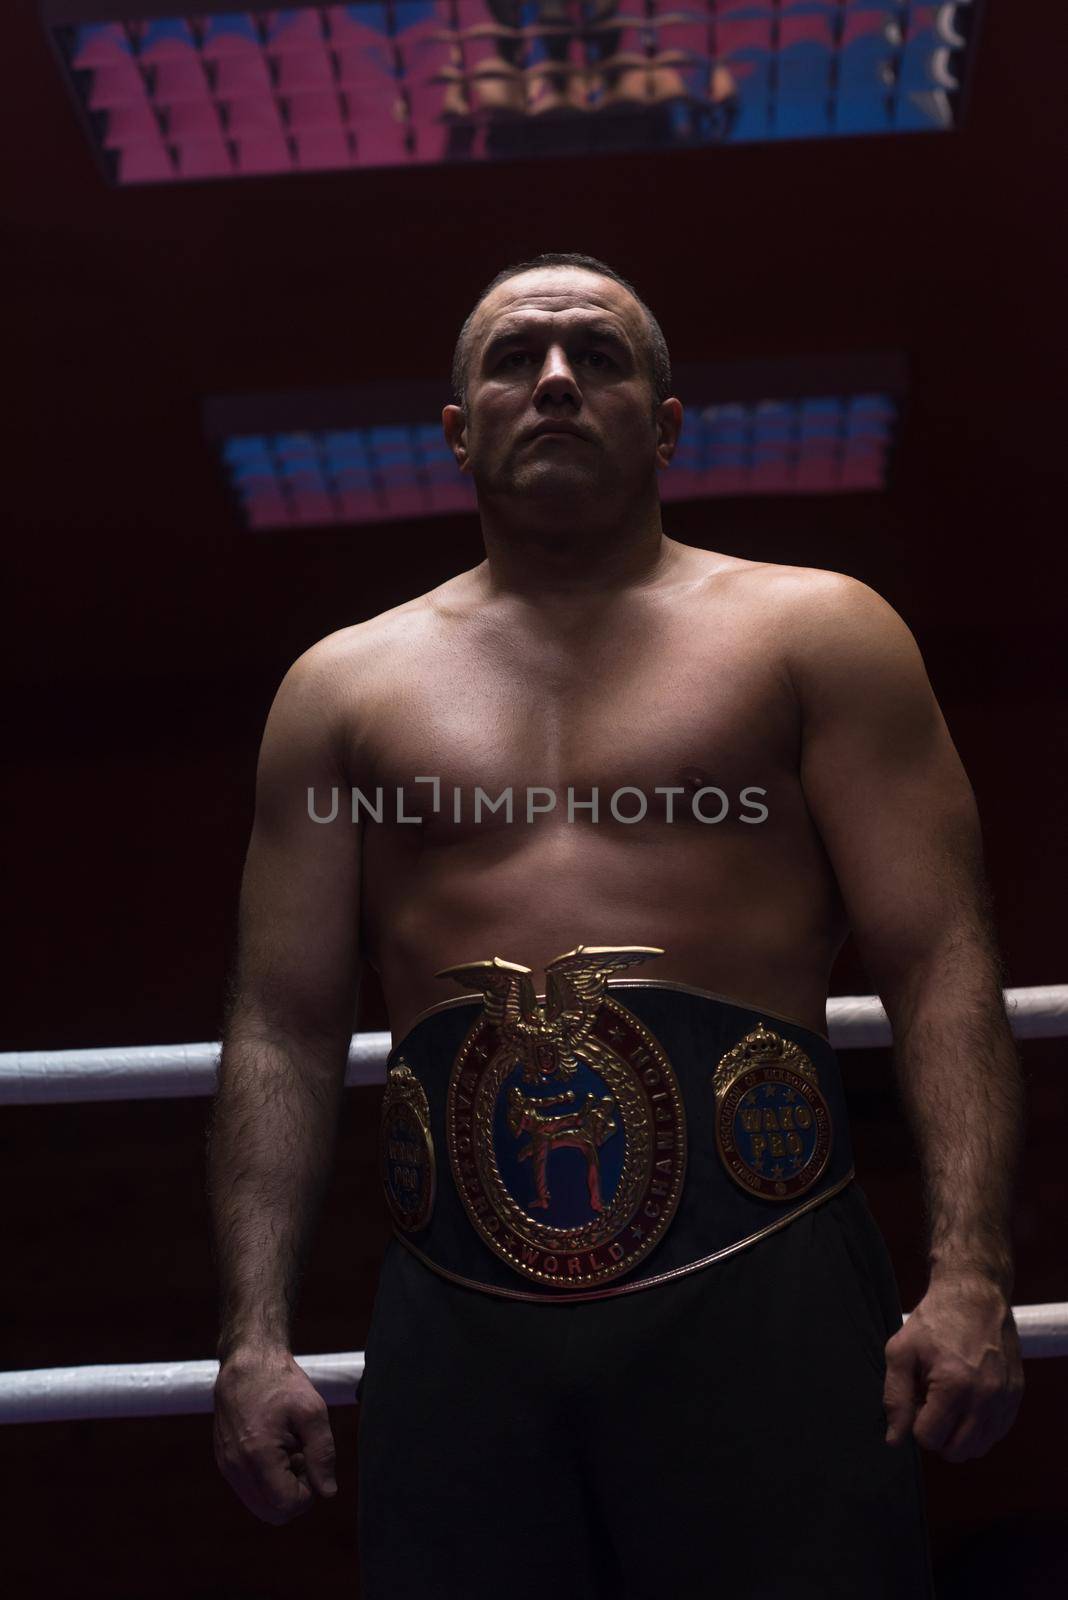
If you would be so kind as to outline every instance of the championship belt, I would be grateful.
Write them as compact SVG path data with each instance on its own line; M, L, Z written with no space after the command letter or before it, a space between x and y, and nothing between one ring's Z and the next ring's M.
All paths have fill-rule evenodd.
M663 952L651 947L577 947L547 967L545 999L535 994L530 969L496 957L442 972L483 997L446 1003L423 1014L390 1058L379 1143L382 1178L397 1237L429 1266L457 1282L511 1298L573 1300L626 1292L688 1272L749 1243L845 1185L854 1175L837 1064L826 1041L795 1024L771 1026L759 1014L683 985L625 980L608 987L612 975ZM447 1175L437 1172L435 1150L448 1153Z

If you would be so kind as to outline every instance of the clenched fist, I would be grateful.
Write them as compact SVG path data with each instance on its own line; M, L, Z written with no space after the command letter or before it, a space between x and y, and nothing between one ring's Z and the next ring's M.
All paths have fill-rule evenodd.
M309 1509L316 1496L330 1497L336 1493L334 1441L325 1402L288 1351L238 1349L222 1363L214 1389L214 1448L216 1461L224 1477L251 1512L264 1521L280 1526Z

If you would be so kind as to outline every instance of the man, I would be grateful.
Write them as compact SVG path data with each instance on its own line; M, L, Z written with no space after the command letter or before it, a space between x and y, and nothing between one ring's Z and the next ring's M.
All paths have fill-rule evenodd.
M379 971L393 1031L381 1163L397 1233L382 1268L360 1397L360 1542L366 1596L596 1595L917 1597L931 1592L917 1445L959 1462L981 1455L1012 1425L1024 1384L1011 1303L1008 1203L1021 1130L1021 1090L988 915L974 800L907 627L868 587L840 574L746 561L681 545L662 533L655 473L668 468L683 424L660 326L629 284L591 257L549 254L500 274L463 325L443 427L460 469L475 479L487 559L427 594L320 642L282 683L264 735L241 911L240 955L215 1112L210 1171L224 1301L216 1405L216 1459L243 1501L265 1521L284 1522L335 1488L328 1412L290 1354L290 1323L300 1263L329 1165L361 959ZM824 1035L828 973L850 926L894 1024L898 1072L922 1157L930 1225L928 1290L903 1329L892 1267L853 1172L838 1069Z

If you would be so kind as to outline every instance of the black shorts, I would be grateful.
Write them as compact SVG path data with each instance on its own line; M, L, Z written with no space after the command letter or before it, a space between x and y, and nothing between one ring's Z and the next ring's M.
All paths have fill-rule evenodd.
M745 1600L923 1600L933 1593L918 1447L886 1445L884 1343L901 1326L901 1308L889 1252L856 1181L781 1228L698 1271L621 1297L570 1304L507 1301L445 1280L393 1240L382 1267L359 1396L359 1540L364 1600L680 1600L708 1596Z

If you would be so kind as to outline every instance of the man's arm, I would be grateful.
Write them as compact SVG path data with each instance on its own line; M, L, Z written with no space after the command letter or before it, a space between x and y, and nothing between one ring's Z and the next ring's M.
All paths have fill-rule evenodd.
M281 1523L313 1503L312 1491L332 1493L333 1449L325 1405L290 1355L290 1331L301 1268L330 1171L357 991L359 895L359 830L350 823L344 783L338 681L331 645L318 646L294 665L281 686L267 722L257 772L256 812L241 891L238 954L208 1146L208 1179L221 1298L220 1376L216 1391L216 1458L244 1502L262 1519ZM319 814L329 813L331 787L339 788L339 813L333 822L319 825L309 817L307 791L314 786Z
M1024 1388L1019 1343L1010 1311L1013 1277L1009 1214L1023 1131L1023 1087L1003 1001L1001 965L991 920L976 803L910 632L893 610L867 587L837 574L810 575L790 633L790 669L801 707L803 791L834 868L854 935L893 1026L897 1075L922 1162L931 1282L922 1303L887 1347L889 1438L898 1443L913 1424L919 1442L955 1461L982 1454L1013 1422Z

